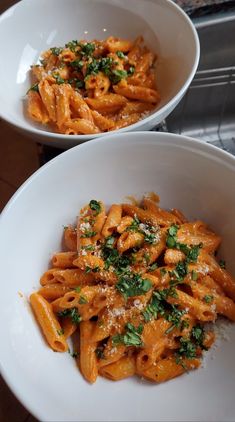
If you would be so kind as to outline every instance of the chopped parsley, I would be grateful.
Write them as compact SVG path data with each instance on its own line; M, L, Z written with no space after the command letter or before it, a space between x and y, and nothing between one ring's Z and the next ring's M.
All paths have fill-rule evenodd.
M135 71L135 67L134 66L130 66L129 70L128 71L128 76L129 76L133 75Z
M105 241L105 248L112 249L114 246L115 241L115 237L113 236L108 236Z
M70 317L73 323L78 325L81 321L82 319L78 312L76 308L68 308L62 311L58 312L58 316L61 317Z
M118 291L126 298L145 294L146 293L151 289L152 285L152 284L148 279L144 279L138 274L126 274L124 275L119 277L119 279L115 286Z
M191 277L193 281L197 281L198 277L198 273L194 270L192 270L191 275Z
M97 358L100 359L105 359L104 351L104 347L102 346L98 346L100 347L97 347L95 351L96 355Z
M160 268L160 272L161 276L164 276L167 272L168 271L164 268Z
M109 76L111 72L111 67L113 63L113 59L109 57L103 58L101 58L99 62L99 69L105 73L105 75Z
M195 245L190 248L186 254L186 258L188 263L196 263L198 258L199 252L203 245L201 244L197 245Z
M59 55L62 51L63 49L59 47L54 47L50 49L53 55L58 56L59 56Z
M150 301L143 312L143 316L146 323L147 322L154 318L157 319L159 315L170 321L173 324L177 322L177 318L185 313L184 311L179 311L176 306L169 304L166 300L168 296L177 297L177 291L172 287L158 291L154 291Z
M146 223L141 225L141 223L137 216L134 216L132 223L127 227L126 231L132 231L142 233L144 236L144 241L149 244L155 244L157 240L156 232L156 228Z
M71 41L66 44L65 45L66 48L68 48L73 52L75 52L75 50L78 45L78 41L77 40L73 40Z
M88 251L94 251L95 248L94 245L90 244L88 245L82 246L81 249Z
M168 230L167 234L166 243L167 247L170 248L175 248L182 251L186 256L186 263L193 263L197 262L198 257L200 249L203 245L201 243L197 245L192 245L190 248L188 245L177 242L177 234L179 227L176 225L172 225Z
M121 256L116 248L114 248L114 244L116 240L114 236L110 236L105 239L105 243L102 246L102 256L105 262L105 270L109 270L110 266L114 267L114 270L117 275L121 275L125 273L125 274L130 272L130 265L133 261L133 260L132 256L122 255Z
M158 267L158 264L156 263L154 263L148 267L148 271L151 272L155 271Z
M206 302L208 304L212 302L214 298L212 295L205 295L203 299L205 303Z
M88 230L87 229L84 231L85 232L81 234L81 238L87 238L95 236L97 233L96 231Z
M117 51L116 54L119 58L124 59L126 58L124 57L126 57L122 51Z
M183 321L181 320L182 316L187 312L185 310L181 310L176 307L177 306L172 305L171 304L172 308L171 312L167 315L165 317L167 321L172 323L172 324L165 332L165 334L167 334L171 332L174 328L179 328L183 329Z
M64 84L66 82L68 82L64 80L66 79L61 78L61 76L59 74L53 73L52 76L56 79L56 83L59 84Z
M220 259L219 264L222 269L226 269L226 264L225 260L221 260Z
M84 305L82 304L87 304L88 303L88 299L87 301L86 297L82 296L80 296L79 300L79 304Z
M81 49L79 52L81 55L86 56L91 56L95 49L95 44L93 43L89 43L81 44L83 43L78 43L78 44Z
M180 340L180 347L177 351L177 354L182 357L184 357L188 359L192 359L196 357L196 346L189 338L181 337Z
M100 70L99 65L99 61L95 59L93 59L92 62L87 65L86 76L86 80L87 78L90 74L97 74L99 71Z
M204 336L205 336L203 327L202 327L198 324L192 328L191 334L190 338L186 337L181 337L180 340L180 346L178 350L176 351L175 355L176 359L176 363L181 365L186 369L187 369L182 361L183 358L190 359L194 359L197 355L197 348L199 347L203 350L207 350L207 349L204 345Z
M207 350L207 349L204 345L205 332L204 331L203 327L198 324L192 328L191 334L191 338L195 343L196 345L205 350Z
M82 292L81 291L81 286L77 286L74 290L78 293Z
M58 335L60 336L64 334L64 330L62 329L58 330L57 331Z
M177 241L176 237L179 227L176 225L171 225L171 227L169 228L167 233L166 244L168 248L172 248L176 247Z
M84 62L82 61L83 60L77 59L75 60L71 62L70 61L70 66L75 69L79 71L80 70L81 70L84 64Z
M148 264L150 260L150 255L148 253L144 253L144 258L147 265L148 265Z
M126 231L138 231L139 229L140 220L139 220L137 216L134 216L132 223L127 227Z
M75 79L75 80L74 84L75 82L75 87L76 89L80 89L85 88L85 84L83 80L77 79Z
M99 271L100 269L100 267L98 266L94 267L94 268L87 266L85 268L85 273L95 272L93 273L95 273Z
M112 337L112 342L114 345L123 344L127 346L132 346L139 347L143 345L141 337L141 335L143 331L143 325L141 324L137 327L130 323L127 323L125 327L126 332L125 330L124 334L118 334Z
M99 202L95 200L91 200L89 204L90 209L93 211L95 211L95 215L98 215L101 211L101 206L100 202Z
M28 89L27 93L30 91L39 92L38 83L35 83L35 84L31 86L29 90Z
M187 264L184 260L183 262L178 262L174 270L168 272L171 278L172 278L173 284L177 284L182 282L187 274L188 274L188 269Z
M109 76L112 83L114 84L118 84L122 79L127 78L128 75L126 70L113 69L111 75Z

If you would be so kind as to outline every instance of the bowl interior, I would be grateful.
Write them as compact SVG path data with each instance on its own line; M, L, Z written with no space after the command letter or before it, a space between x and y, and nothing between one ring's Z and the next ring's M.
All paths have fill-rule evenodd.
M51 47L63 45L73 39L103 39L111 35L134 39L139 35L143 35L146 42L150 48L158 54L157 79L162 99L157 109L162 109L173 98L178 94L194 70L199 56L197 38L188 19L172 2L165 0L156 1L152 0L131 0L127 2L123 0L110 1L104 0L53 0L49 2L45 0L23 0L1 16L0 23L0 53L7 64L7 73L3 65L0 70L0 77L2 82L0 88L0 97L1 101L0 114L10 122L27 130L38 129L43 132L49 130L28 120L25 110L26 92L31 85L30 76L30 66L38 61L41 52ZM170 106L167 114L171 111Z
M210 421L231 420L235 412L234 396L235 382L233 368L235 348L235 331L229 327L230 342L223 341L219 348L206 354L206 367L164 384L154 385L135 379L113 383L100 378L94 386L88 385L80 375L72 358L67 354L52 353L44 342L26 301L30 292L38 287L40 275L47 269L51 255L61 247L63 225L74 222L79 209L91 199L102 199L108 205L114 202L125 201L128 194L139 198L146 192L154 191L160 195L162 207L179 208L191 219L202 219L224 238L220 254L231 271L235 272L234 252L235 226L234 216L235 202L235 187L233 182L235 173L234 158L214 147L192 140L174 135L141 132L110 136L89 142L64 153L38 171L16 194L4 211L0 221L0 255L2 259L1 272L5 287L0 299L0 313L4 341L0 349L0 357L3 374L15 393L40 420L80 421L117 420L123 421L164 420L201 420Z

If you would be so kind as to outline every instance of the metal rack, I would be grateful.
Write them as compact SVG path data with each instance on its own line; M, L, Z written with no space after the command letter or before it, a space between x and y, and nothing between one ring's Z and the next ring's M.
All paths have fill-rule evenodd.
M219 68L198 71L191 85L176 112L166 120L164 130L171 132L182 134L200 139L213 144L235 155L235 66Z
M201 45L201 58L198 70L184 98L173 112L166 120L162 130L186 135L197 138L221 148L235 155L235 45L234 41L235 25L235 14L231 13L225 16L213 16L206 20L202 20L196 23Z

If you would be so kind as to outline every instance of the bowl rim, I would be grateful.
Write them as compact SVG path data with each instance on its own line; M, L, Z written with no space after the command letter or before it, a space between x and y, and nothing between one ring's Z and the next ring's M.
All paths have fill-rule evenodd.
M166 110L176 103L177 104L186 91L189 86L190 85L198 67L200 56L200 43L197 31L192 21L182 8L171 0L157 0L159 2L166 3L175 10L177 14L181 16L190 28L195 45L195 55L191 71L182 87L175 96L170 99L165 105L158 110L133 124L127 126L123 128L108 132L100 132L96 134L76 135L69 135L51 132L34 127L32 122L32 127L26 127L19 122L14 121L11 117L5 116L4 111L0 109L0 118L14 127L29 134L27 135L33 134L42 138L48 138L51 142L56 141L70 139L81 142L92 139L98 138L102 136L106 136L110 134L110 132L114 133L120 133L138 130L139 126L150 123L153 120L160 114L164 114ZM24 4L32 0L21 0L21 1L10 7L0 15L0 22L5 19L9 13L12 14L15 9L24 7ZM40 3L40 0L33 0L34 1ZM155 3L156 0L150 0Z
M14 204L21 192L48 168L56 165L56 162L63 160L65 155L74 154L74 150L79 148L79 150L88 148L92 148L93 145L98 144L114 142L118 143L120 138L125 140L125 137L135 138L136 136L141 135L144 137L155 138L156 146L162 141L156 138L163 138L166 145L173 143L179 148L192 148L195 146L197 152L201 151L208 152L212 160L216 157L220 159L222 158L225 164L232 167L235 173L235 156L224 150L214 145L198 139L184 135L166 132L146 131L135 131L137 132L119 133L109 133L108 136L101 136L95 139L92 139L88 142L79 144L67 150L63 151L58 155L40 167L30 176L26 180L16 191L12 196L3 209L0 214L0 232L1 230L1 223L9 208L14 205ZM137 144L143 142L142 138L136 140Z
M156 141L153 147L157 149L158 145L165 145L169 149L173 143L178 148L182 148L190 150L192 154L197 153L203 153L211 160L222 160L222 165L226 165L233 170L235 175L235 157L227 152L213 145L205 143L204 141L177 134L158 132L153 132L139 131L125 134L112 134L107 137L102 137L99 139L94 139L89 142L78 145L62 153L48 162L31 175L21 186L15 193L4 208L0 216L0 233L6 215L15 204L21 194L27 187L33 183L35 179L39 177L51 167L56 166L56 163L65 159L65 158L69 160L69 156L74 154L74 148L78 154L82 150L91 149L91 151L94 144L101 145L107 143L114 142L118 143L120 138L124 140L126 136L134 139L138 133L141 137L136 139L136 143L140 144L147 141L143 138ZM4 355L2 355L0 350L0 368L2 376L7 385L17 398L26 408L30 413L40 420L42 420L45 416L40 408L31 403L30 399L24 391L24 389L18 389L12 377L8 375L7 369L5 368ZM111 140L108 138L114 138Z

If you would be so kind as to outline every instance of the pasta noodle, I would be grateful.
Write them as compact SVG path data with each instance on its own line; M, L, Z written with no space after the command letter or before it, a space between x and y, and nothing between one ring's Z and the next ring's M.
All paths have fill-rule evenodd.
M115 130L132 124L144 118L154 110L161 99L155 81L155 69L156 55L145 46L143 38L139 37L135 42L114 37L110 37L102 41L94 40L90 42L73 40L69 42L63 47L53 47L43 53L39 64L32 66L32 75L34 79L34 83L28 91L28 103L27 108L29 117L35 121L44 124L48 124L59 133L72 135L79 134L93 134Z
M38 291L31 294L30 302L38 323L48 344L54 351L63 352L68 350L68 342L75 332L79 339L77 362L81 373L88 382L94 383L99 375L114 381L137 375L153 382L164 382L200 366L203 352L211 347L215 339L213 330L204 329L207 322L213 326L219 314L235 322L235 305L234 301L235 281L230 273L224 267L224 263L217 262L215 255L222 239L201 221L187 221L186 217L178 210L168 211L160 208L158 196L151 194L135 205L125 204L113 204L107 209L102 201L92 200L80 210L76 226L65 226L62 243L67 251L54 253L51 261L52 267L45 271L40 280L41 286ZM115 40L110 40L114 53L117 46ZM134 45L133 61L139 49ZM150 61L151 56L143 59Z

